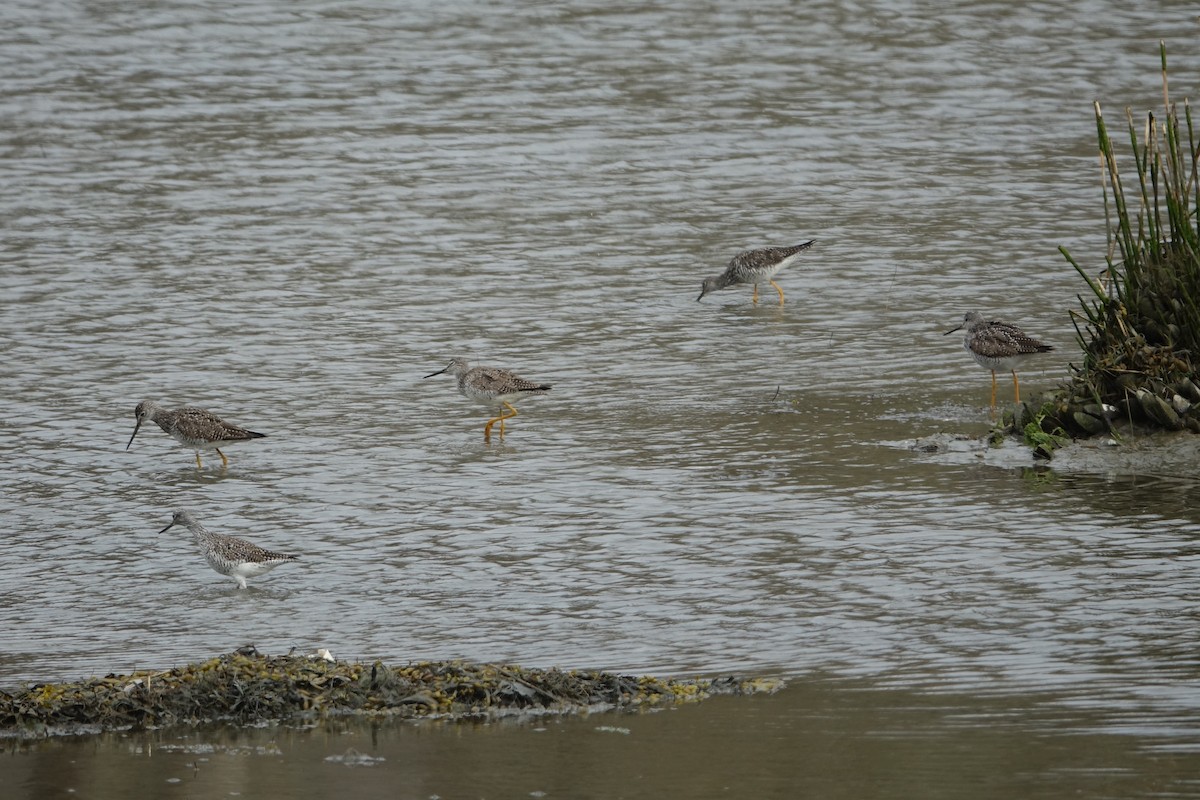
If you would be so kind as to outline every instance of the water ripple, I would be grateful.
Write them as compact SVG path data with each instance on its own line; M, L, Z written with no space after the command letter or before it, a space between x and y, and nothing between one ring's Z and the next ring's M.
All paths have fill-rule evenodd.
M1038 19L996 7L957 3L934 21L884 6L860 14L833 3L615 9L605 5L511 9L458 1L396 15L382 7L312 2L230 9L11 3L1 13L5 54L0 322L3 544L0 548L0 623L11 635L0 678L9 683L178 663L253 641L265 652L328 647L344 658L454 657L665 672L847 673L934 690L1004 691L1052 685L1091 703L1129 702L1195 710L1193 641L1198 523L1190 474L1120 477L935 461L893 444L942 431L983 433L988 378L944 332L970 307L1008 315L1061 348L1021 376L1033 386L1061 379L1073 334L1062 313L1080 289L1054 249L1064 242L1096 262L1102 252L1089 98L1153 102L1155 14L1083 3ZM124 450L139 399L204 406L269 436L229 450L230 469L196 471L191 454L154 429ZM549 396L525 401L504 442L482 443L486 413L428 374L457 354L554 384ZM208 569L187 537L157 534L175 508L190 508L211 527L303 556L242 592ZM779 276L789 302L751 306L746 288L696 298L699 282L744 247L818 239L808 259ZM1181 77L1194 58L1169 35Z

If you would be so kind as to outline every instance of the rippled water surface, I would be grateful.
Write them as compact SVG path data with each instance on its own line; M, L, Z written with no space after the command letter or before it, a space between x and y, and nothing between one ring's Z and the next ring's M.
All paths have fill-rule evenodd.
M0 629L0 685L168 666L254 642L265 653L326 647L344 659L463 658L664 673L733 672L864 680L879 688L1019 697L1043 689L1087 709L1123 709L1111 726L1199 745L1197 446L1176 443L1177 462L1146 471L1095 458L1081 471L1034 468L1022 454L930 458L909 447L918 436L986 433L989 379L945 332L970 308L1011 319L1059 348L1021 373L1027 392L1054 385L1077 358L1069 315L1083 284L1055 250L1061 244L1099 271L1105 248L1091 102L1100 99L1113 123L1161 103L1157 40L1166 39L1176 97L1197 94L1193 15L1138 6L862 3L497 4L465 0L403 8L371 3L7 3L0 12L0 446ZM202 406L268 436L196 465L191 453L149 425L125 451L139 400ZM486 410L460 397L447 376L422 379L457 355L553 384L548 396L524 401L504 440L483 441ZM210 570L180 529L155 535L183 507L214 529L302 556L244 590ZM788 302L734 287L696 301L700 283L744 247L818 242L779 278Z

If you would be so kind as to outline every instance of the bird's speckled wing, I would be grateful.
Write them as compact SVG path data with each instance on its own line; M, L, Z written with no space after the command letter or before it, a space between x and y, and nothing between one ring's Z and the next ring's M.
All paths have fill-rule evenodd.
M474 389L498 395L510 394L516 392L533 392L549 390L549 385L536 383L522 378L507 370L485 367L476 367L467 379Z
M1054 348L1029 336L1015 326L999 321L989 321L981 329L974 332L971 337L971 349L980 355L989 358L1001 358L1049 351Z
M223 559L232 562L241 562L262 563L274 561L296 560L297 556L267 550L245 540L230 536L214 535L213 551Z
M188 438L214 442L223 441L242 441L257 438L262 438L264 434L257 433L225 422L215 415L203 409L187 407L179 410L175 420L175 427L180 433Z
M811 246L815 239L795 246L779 248L773 247L750 250L738 254L730 261L730 267L740 270L753 271L764 271L774 266L785 259Z
M758 283L772 278L784 265L787 260L811 246L815 240L789 247L772 247L749 250L738 254L732 258L725 272L718 281L723 286L735 283Z

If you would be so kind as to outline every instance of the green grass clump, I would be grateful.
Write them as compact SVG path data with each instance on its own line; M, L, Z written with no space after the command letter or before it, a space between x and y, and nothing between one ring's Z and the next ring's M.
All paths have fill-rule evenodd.
M1118 168L1117 154L1098 101L1095 106L1109 244L1106 271L1100 279L1089 276L1064 247L1059 249L1087 283L1092 293L1080 297L1082 312L1072 314L1084 361L1075 371L1070 389L1072 403L1110 404L1120 409L1121 415L1160 427L1200 429L1200 396L1196 370L1200 353L1200 242L1198 162L1200 158L1189 102L1178 105L1169 98L1165 44L1160 43L1164 113L1161 119L1149 112L1140 133L1131 111L1126 111L1137 189L1128 193Z

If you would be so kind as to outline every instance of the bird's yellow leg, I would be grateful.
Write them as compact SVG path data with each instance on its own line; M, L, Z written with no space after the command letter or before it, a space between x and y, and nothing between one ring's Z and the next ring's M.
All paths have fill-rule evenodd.
M996 375L994 370L992 370L992 382L991 403L991 407L994 413L996 405L996 392L997 388Z
M501 415L498 419L500 423L500 432L502 439L505 431L504 420L517 416L517 412L516 408L507 402L502 403L511 413Z
M753 304L757 305L758 299L757 284L753 284L753 295L752 300Z
M202 464L200 454L198 450L195 453L197 466L198 470L202 469Z
M218 448L214 448L217 454L221 457L223 464L223 468L227 468L229 462L228 459L222 451Z
M780 305L784 305L784 293L781 287L776 283L772 280L770 280L771 285L775 288L779 295L780 299Z
M1014 388L1014 402L1020 404L1019 383L1017 375L1014 368L1012 372L1013 376Z
M489 420L485 426L485 441L490 441L490 432L494 424L500 422L500 436L503 437L505 431L504 420L517 416L517 409L507 402L503 402L504 407L511 413L501 413L500 415Z

